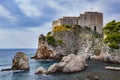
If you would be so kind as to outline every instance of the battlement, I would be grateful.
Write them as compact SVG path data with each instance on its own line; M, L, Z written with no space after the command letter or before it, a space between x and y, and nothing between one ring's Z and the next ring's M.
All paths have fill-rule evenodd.
M59 18L58 20L53 21L52 25L53 27L61 25L79 25L83 27L87 27L86 26L91 28L91 30L95 31L101 34L102 34L103 20L103 13L97 12L84 12L83 14L79 14L81 15L74 17L76 16L63 16L63 18Z
M84 12L84 14L88 14L89 16L89 14L93 15L96 14L94 15L99 14L103 14L99 12Z
M79 17L69 16L63 16L64 19L68 18L71 19L77 19Z

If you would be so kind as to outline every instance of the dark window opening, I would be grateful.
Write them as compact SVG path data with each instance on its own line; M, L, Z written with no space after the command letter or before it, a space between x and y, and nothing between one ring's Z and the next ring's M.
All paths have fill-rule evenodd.
M94 26L94 31L96 31L96 26Z

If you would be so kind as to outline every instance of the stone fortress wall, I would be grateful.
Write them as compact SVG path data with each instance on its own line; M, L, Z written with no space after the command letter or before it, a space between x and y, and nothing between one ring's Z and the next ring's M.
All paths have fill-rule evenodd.
M52 25L53 27L61 25L79 25L83 27L88 26L86 27L90 27L92 31L95 31L101 34L102 34L103 20L103 13L97 12L84 12L84 14L81 14L77 17L68 16L64 16L64 17L59 19L55 21L53 21Z

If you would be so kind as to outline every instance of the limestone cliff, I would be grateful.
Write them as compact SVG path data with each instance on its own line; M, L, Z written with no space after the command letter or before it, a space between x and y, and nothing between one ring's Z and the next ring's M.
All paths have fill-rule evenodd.
M49 47L48 49L48 45L45 44L45 37L42 35L40 35L38 41L39 45L38 43L38 48L36 53L34 57L31 57L38 60L39 59L51 59L53 56L54 55L52 49L51 51Z
M94 32L90 31L90 29L86 28L82 28L79 26L72 26L74 27L70 27L70 28L59 31L52 31L52 33L46 36L43 36L43 35L39 37L39 41L38 48L36 54L37 59L40 59L42 55L43 56L45 56L47 53L48 55L49 56L44 58L48 59L46 58L50 59L52 58L56 59L60 59L64 56L70 54L81 54L83 53L87 55L87 56L95 54L95 53L100 54L100 49L102 45L101 43L101 39L99 34ZM46 50L41 50L43 46L47 49L48 49L46 54ZM49 38L50 41L48 41L48 36L49 37L51 36L53 37ZM49 42L52 40L52 41L51 45ZM62 42L59 42L60 41Z
M86 53L86 54L88 53L93 54L97 52L96 50L99 50L101 47L102 46L101 41L100 35L96 33L86 29L87 28L82 28L75 26L74 27L73 26L71 30L70 30L59 32L55 32L52 34L55 38L55 39L59 40L63 40L63 44L62 46L60 45L56 46L58 47L53 47L53 50L57 52L58 53L60 53L64 55L73 54L79 54Z

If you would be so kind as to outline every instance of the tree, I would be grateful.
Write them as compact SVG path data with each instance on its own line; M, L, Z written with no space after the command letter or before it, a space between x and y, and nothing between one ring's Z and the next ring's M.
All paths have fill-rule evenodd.
M114 20L106 24L104 28L103 29L104 35L106 35L106 39L105 37L104 41L109 47L116 49L119 49L120 47L120 22L117 22Z

